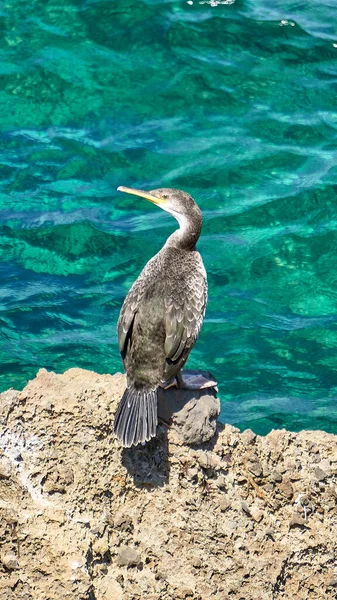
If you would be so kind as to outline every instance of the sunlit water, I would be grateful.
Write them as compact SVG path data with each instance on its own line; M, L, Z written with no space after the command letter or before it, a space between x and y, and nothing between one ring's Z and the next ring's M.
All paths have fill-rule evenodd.
M123 297L145 263L161 246L176 225L171 217L143 200L116 193L117 185L150 188L169 186L188 190L198 202L204 214L204 229L199 245L208 273L210 298L204 327L189 361L189 367L208 369L219 379L223 420L264 434L273 427L320 428L337 433L337 25L335 0L317 2L266 0L220 2L144 0L116 2L89 0L33 0L29 3L9 0L0 4L1 31L0 86L1 151L0 155L1 391L11 386L21 389L41 366L59 372L74 366L112 373L122 368L117 346L116 323Z

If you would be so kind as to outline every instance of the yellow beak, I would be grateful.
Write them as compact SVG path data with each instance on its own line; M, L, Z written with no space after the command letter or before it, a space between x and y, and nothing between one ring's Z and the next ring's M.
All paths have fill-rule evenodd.
M159 206L162 206L168 203L164 198L157 198L149 193L145 191L137 189L130 188L122 186L117 187L117 191L119 191L138 196L143 198Z

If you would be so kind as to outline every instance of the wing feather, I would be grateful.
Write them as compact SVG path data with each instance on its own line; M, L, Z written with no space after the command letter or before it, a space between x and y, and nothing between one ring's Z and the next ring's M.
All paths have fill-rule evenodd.
M131 343L132 330L134 319L143 296L143 291L141 287L134 284L127 295L122 306L117 325L119 349L123 359L124 360L128 347L128 343Z
M165 295L166 313L166 328L165 351L166 360L165 369L165 380L168 381L178 373L187 359L190 352L194 345L199 333L203 319L207 300L207 285L204 271L196 271L189 275L189 281L187 282L183 279L176 281L174 287Z

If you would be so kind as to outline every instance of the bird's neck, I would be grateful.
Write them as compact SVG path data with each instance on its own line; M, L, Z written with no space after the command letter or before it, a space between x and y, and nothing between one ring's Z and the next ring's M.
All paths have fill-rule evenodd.
M180 228L168 237L165 246L173 247L185 250L193 250L195 247L200 235L202 226L202 219L201 214L195 214L193 219L179 214L174 215L179 223Z

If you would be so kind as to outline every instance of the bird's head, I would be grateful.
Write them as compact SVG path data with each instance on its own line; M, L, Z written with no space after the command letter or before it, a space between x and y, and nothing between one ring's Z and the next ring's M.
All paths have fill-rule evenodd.
M201 211L191 196L187 193L183 191L171 188L161 188L147 191L120 186L118 190L126 193L135 195L145 199L155 204L175 217L179 223L181 232L183 234L192 227L196 228L200 234L202 220Z

